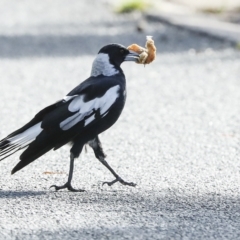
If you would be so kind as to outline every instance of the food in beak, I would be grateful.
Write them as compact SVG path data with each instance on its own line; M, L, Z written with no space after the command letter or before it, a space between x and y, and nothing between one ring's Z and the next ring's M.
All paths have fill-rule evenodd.
M155 60L156 56L156 48L153 41L152 36L147 36L146 39L147 40L146 43L145 48L142 47L136 44L133 44L127 47L127 49L135 52L139 54L141 54L140 55L139 59L137 63L144 64L148 64Z

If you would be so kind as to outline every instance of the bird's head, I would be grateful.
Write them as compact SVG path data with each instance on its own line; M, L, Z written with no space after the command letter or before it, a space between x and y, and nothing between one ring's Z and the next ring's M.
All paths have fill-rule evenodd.
M99 52L93 63L92 69L91 76L96 76L100 75L111 76L117 74L121 71L120 65L125 61L130 61L137 62L139 58L139 54L129 50L125 47L119 44L110 44L101 48Z

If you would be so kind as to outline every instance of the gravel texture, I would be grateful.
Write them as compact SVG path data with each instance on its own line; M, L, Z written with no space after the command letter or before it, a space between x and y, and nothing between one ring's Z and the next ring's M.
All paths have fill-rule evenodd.
M0 2L0 90L1 100L0 137L2 138L28 121L37 111L61 98L80 82L89 76L91 64L100 47L110 42L116 42L129 45L135 42L142 45L145 43L145 35L153 35L158 49L157 60L152 64L145 67L131 63L124 63L123 67L128 83L128 97L125 109L117 124L101 135L103 146L108 156L108 163L127 181L137 182L136 188L122 186L118 183L111 187L101 185L103 181L113 180L112 176L95 158L90 149L77 160L73 178L73 186L86 189L85 193L57 192L48 189L50 185L66 183L69 164L69 147L66 146L55 152L50 152L11 177L10 171L18 161L18 153L0 163L0 239L177 239L240 239L240 233L240 53L227 43L155 22L145 22L145 32L137 32L136 27L139 23L139 14L119 16L113 13L109 2L80 0L24 1L13 0Z

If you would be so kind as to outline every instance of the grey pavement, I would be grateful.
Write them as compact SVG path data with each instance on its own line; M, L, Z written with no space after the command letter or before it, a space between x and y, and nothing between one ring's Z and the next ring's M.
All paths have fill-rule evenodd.
M67 178L69 163L69 147L65 146L56 152L52 151L14 175L10 176L10 171L18 161L18 153L0 163L0 239L240 239L240 81L240 52L233 48L229 42L222 41L157 22L147 22L145 32L136 32L139 15L115 15L107 1L75 1L71 0L45 1L12 1L1 1L0 14L0 90L1 99L0 138L4 137L27 122L37 111L61 98L74 87L89 76L92 61L100 47L110 42L116 42L129 45L135 42L141 45L145 43L145 35L153 35L158 49L157 61L146 67L132 63L124 63L123 67L127 79L128 95L126 106L118 122L110 129L101 135L103 146L108 156L106 161L127 181L137 182L137 188L126 187L116 183L113 187L102 186L102 182L113 180L112 176L95 158L90 149L77 160L73 178L73 186L86 189L85 193L57 192L48 189L51 184L63 184Z

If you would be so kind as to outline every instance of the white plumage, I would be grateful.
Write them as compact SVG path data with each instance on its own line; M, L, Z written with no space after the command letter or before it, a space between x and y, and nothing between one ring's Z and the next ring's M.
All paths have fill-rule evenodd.
M26 146L36 139L36 137L40 134L43 129L41 127L41 122L39 122L39 123L31 127L22 133L19 134L15 136L8 139L6 139L12 143L10 144L14 144L14 145L23 147Z
M120 72L114 67L115 66L111 64L109 60L109 55L104 53L99 53L95 59L92 66L91 76L95 76L94 77L101 75L101 74L105 76L112 76L117 74Z

